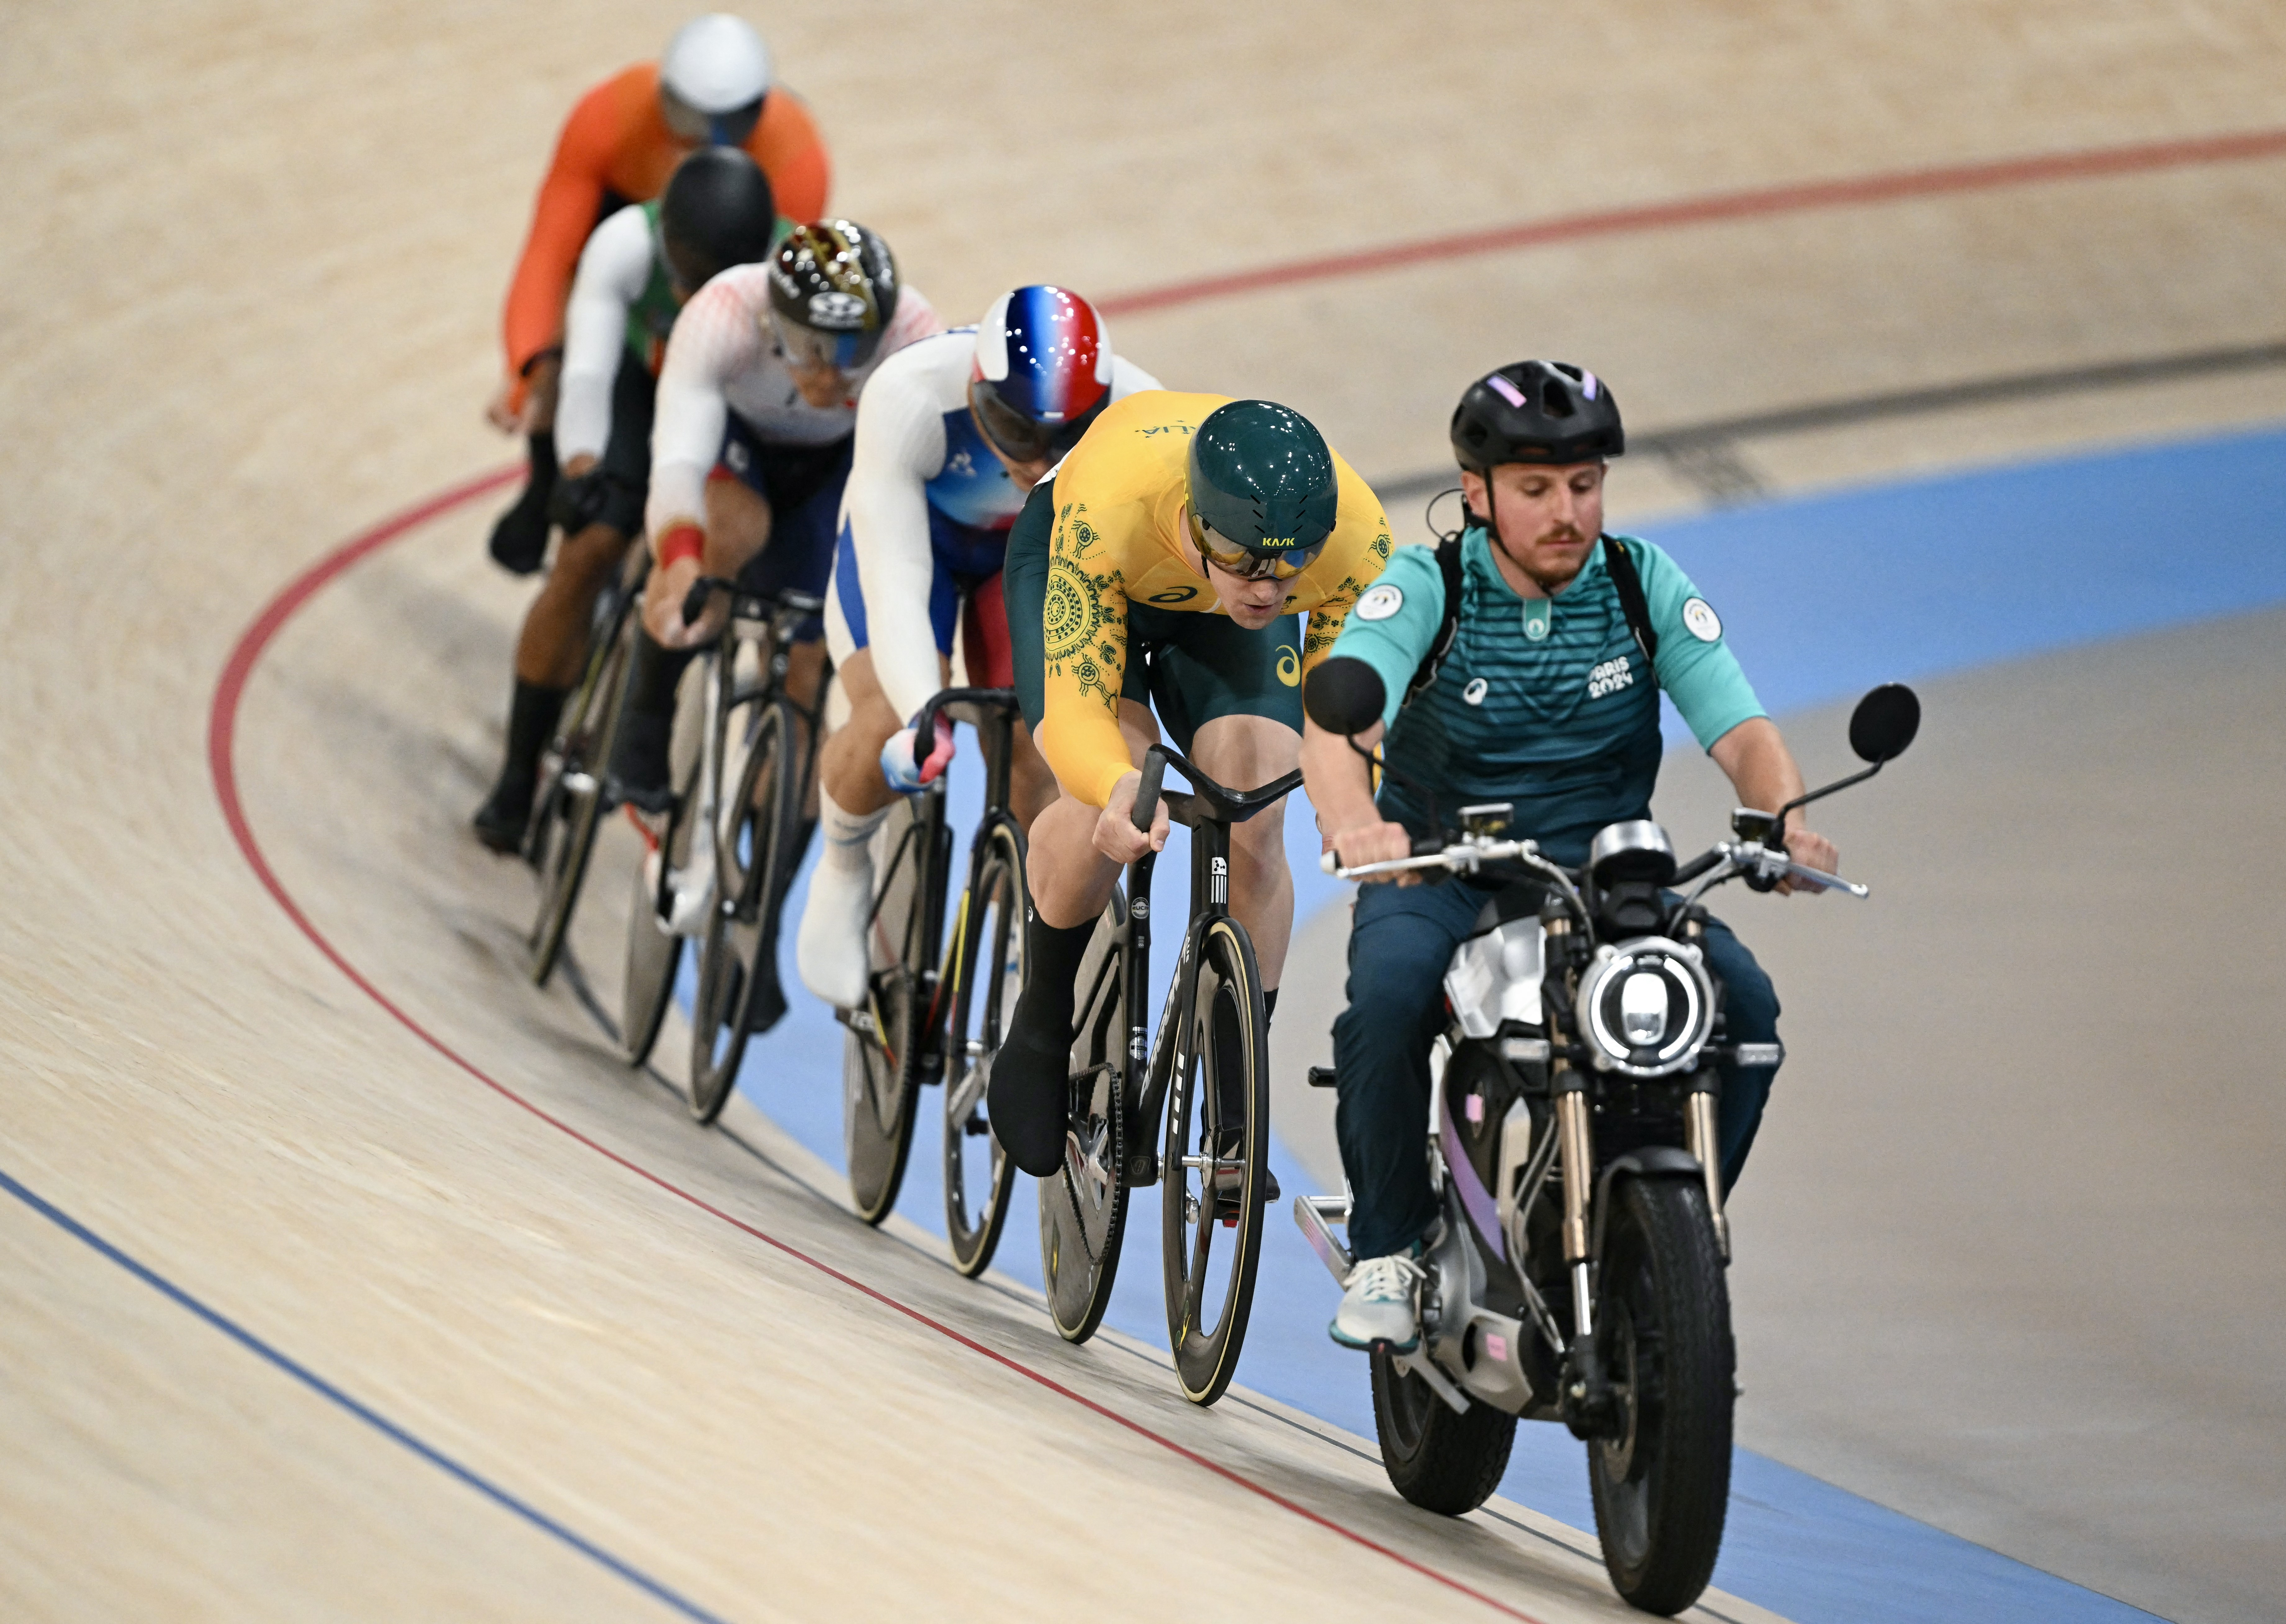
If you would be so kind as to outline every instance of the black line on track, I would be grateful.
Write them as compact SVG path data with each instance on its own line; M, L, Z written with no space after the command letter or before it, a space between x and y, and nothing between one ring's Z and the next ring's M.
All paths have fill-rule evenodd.
M1684 477L1717 501L1758 493L1761 488L1750 471L1722 466L1736 460L1730 448L1737 440L1771 437L1969 408L2286 366L2286 341L2274 341L1991 377L1740 414L1630 435L1629 450L1675 461ZM1374 485L1384 502L1432 494L1457 484L1453 469L1398 476Z

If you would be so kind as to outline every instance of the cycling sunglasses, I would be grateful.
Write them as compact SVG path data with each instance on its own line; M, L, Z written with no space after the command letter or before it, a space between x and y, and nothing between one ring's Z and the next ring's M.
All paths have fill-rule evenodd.
M981 429L997 450L1014 463L1033 463L1065 454L1076 445L1108 402L1108 396L1078 417L1062 423L1041 422L1027 417L1005 403L986 380L975 379L969 385L968 400Z
M1218 534L1194 512L1187 514L1193 540L1207 561L1229 574L1248 580L1271 579L1288 580L1300 575L1314 562L1327 543L1323 540L1307 547L1297 547L1275 556L1265 556L1253 552Z
M829 367L846 373L863 366L873 358L880 341L881 331L830 331L809 327L788 318L773 309L770 318L774 339L780 352L797 370L814 370Z
M743 147L751 137L760 120L765 98L718 114L708 114L682 98L663 82L658 90L662 118L673 136L687 145Z

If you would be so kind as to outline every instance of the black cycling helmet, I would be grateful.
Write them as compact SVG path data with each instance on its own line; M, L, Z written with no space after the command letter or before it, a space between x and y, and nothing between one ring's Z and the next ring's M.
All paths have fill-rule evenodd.
M1620 455L1625 446L1620 410L1609 388L1596 375L1571 364L1526 360L1500 368L1475 382L1466 390L1452 418L1450 437L1460 467L1480 475L1505 463L1576 464Z
M1251 577L1290 578L1312 562L1336 527L1339 485L1332 453L1314 425L1288 407L1259 399L1229 402L1209 413L1192 435L1186 468L1193 539L1207 557L1231 573Z
M750 155L735 148L709 145L683 157L671 175L659 202L661 244L669 271L686 298L724 269L768 259L776 222L775 199L768 177Z
M895 260L886 242L865 227L847 220L824 220L794 228L773 255L769 278L773 321L780 349L800 365L832 365L847 372L871 361L895 313L900 286Z

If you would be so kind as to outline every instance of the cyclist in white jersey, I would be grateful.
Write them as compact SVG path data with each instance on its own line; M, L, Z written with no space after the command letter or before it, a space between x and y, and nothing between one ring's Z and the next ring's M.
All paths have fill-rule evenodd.
M795 229L769 262L722 272L687 304L674 330L660 376L646 523L654 553L627 703L606 779L607 794L647 812L664 812L671 796L667 760L674 686L694 648L719 632L729 604L717 593L695 625L683 623L681 606L699 575L737 579L747 591L825 592L859 396L880 363L940 326L931 304L918 290L903 287L887 245L863 225L829 220ZM795 652L788 685L798 702L814 702L824 657L814 617Z
M1060 288L1033 285L1002 296L977 327L957 329L914 344L881 366L862 404L825 617L837 680L820 769L823 849L797 940L802 980L815 994L842 1008L863 1004L869 968L863 932L871 901L871 837L897 792L916 790L941 773L951 752L950 725L917 747L908 723L950 678L957 622L968 685L1002 687L1013 683L999 576L1009 532L1029 491L1112 400L1161 386L1139 368L1113 355L1101 318L1084 299ZM1025 824L1055 796L1054 782L1019 724L1012 783L1013 812Z

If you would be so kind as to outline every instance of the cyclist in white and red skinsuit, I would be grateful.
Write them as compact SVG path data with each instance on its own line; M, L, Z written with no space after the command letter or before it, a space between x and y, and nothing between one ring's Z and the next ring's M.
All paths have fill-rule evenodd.
M1034 285L1002 296L978 326L956 329L912 345L880 367L861 408L825 621L836 675L832 726L820 759L821 828L825 839L797 940L801 978L813 993L842 1008L863 1005L870 967L863 934L873 887L869 841L898 791L911 792L941 772L951 749L949 724L916 750L910 723L950 679L955 628L964 598L969 609L960 640L970 685L1003 687L1013 682L999 575L1009 532L1029 491L1112 400L1161 387L1147 373L1112 354L1101 318L1086 301L1063 289ZM1012 766L1012 812L1025 824L1055 796L1055 783L1019 723Z
M666 758L675 682L692 649L718 632L729 606L716 593L696 626L682 622L682 601L699 575L737 579L747 590L825 592L859 396L883 361L940 327L934 309L918 290L900 286L894 261L879 237L849 221L821 221L794 230L768 263L735 267L713 279L682 310L660 373L645 525L654 553L627 706L608 772L608 792L647 812L663 810L670 796ZM798 701L814 701L824 656L814 619L795 652L788 684Z

